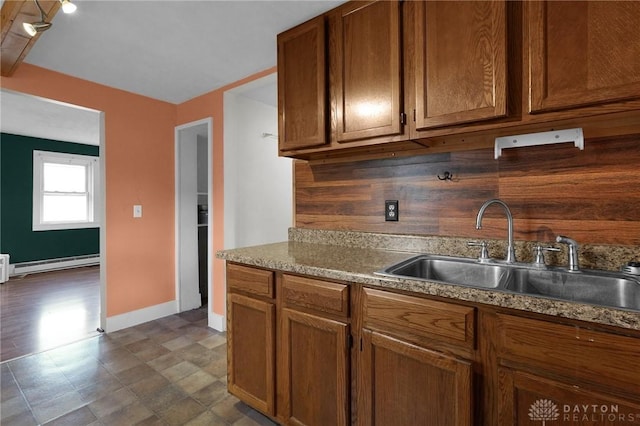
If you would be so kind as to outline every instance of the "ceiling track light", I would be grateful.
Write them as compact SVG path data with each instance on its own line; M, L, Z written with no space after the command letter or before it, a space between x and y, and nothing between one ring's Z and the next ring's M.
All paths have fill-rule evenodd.
M47 17L39 3L38 0L34 0L41 14L41 18L39 22L35 22L31 23L24 22L23 25L24 30L32 37L41 32L48 30L52 25L50 22L46 22Z
M69 14L75 12L77 8L77 6L69 0L60 0L61 6L62 9L65 14Z

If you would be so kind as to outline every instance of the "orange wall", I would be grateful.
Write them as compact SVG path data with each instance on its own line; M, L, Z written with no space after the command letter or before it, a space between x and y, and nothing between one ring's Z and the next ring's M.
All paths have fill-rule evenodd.
M176 120L176 105L137 95L23 63L12 77L0 79L0 85L4 88L99 110L105 112L105 141L104 150L106 169L106 267L106 304L108 317L175 300L174 233L174 128ZM137 219L132 218L132 207L135 203L143 205L143 218Z
M223 102L224 92L231 89L266 76L276 72L276 68L274 67L261 72L185 102L177 106L177 113L176 126L210 117L213 118L213 229L209 231L213 233L213 246L214 252L224 249L224 190L223 147L224 143L223 114L224 106ZM213 287L211 299L213 299L212 309L215 313L223 314L225 313L224 260L214 259L212 278Z
M214 252L224 248L223 96L225 91L276 72L274 67L188 101L177 105L134 94L23 63L11 78L0 78L0 87L98 110L105 112L105 137L104 152L106 168L106 273L107 313L108 317L175 300L174 177L174 127L208 117L213 117L213 189L213 238ZM224 262L216 259L213 270L213 311L220 314L225 313ZM143 205L143 218L137 219L132 218L132 207L135 203Z

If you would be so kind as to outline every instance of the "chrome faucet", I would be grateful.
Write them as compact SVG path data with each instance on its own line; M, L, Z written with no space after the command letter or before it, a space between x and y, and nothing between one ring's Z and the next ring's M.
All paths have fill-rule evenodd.
M568 272L578 272L579 270L578 250L579 246L576 241L566 236L558 235L556 238L556 242L569 245L568 246L569 251L568 256Z
M482 229L482 219L485 211L488 206L492 204L498 204L502 206L505 211L507 217L508 225L508 242L506 262L509 263L515 263L516 261L515 251L513 241L513 217L509 208L506 203L499 199L492 199L487 201L483 204L478 212L476 222L476 229Z

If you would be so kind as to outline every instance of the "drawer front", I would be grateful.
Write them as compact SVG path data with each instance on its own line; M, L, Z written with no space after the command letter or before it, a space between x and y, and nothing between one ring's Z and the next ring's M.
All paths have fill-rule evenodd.
M274 298L274 272L266 270L234 264L227 264L227 284L228 288L242 291L271 298Z
M449 303L430 300L412 296L402 295L380 290L365 288L363 318L365 328L393 334L412 342L419 344L432 340L450 343L469 349L475 348L475 308Z
M625 390L637 390L640 382L640 368L629 368L638 364L640 353L640 339L587 329L582 327L566 325L508 315L498 314L498 353L501 359L527 365L561 375L574 377L584 382L599 383Z
M284 274L282 275L282 296L285 304L303 307L326 313L334 314L346 317L349 315L349 285L341 284L316 279Z

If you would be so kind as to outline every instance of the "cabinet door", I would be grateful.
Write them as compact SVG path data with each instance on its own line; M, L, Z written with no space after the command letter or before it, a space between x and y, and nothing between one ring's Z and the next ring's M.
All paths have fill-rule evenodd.
M280 361L281 381L279 385L284 396L283 414L287 424L300 425L345 425L349 423L349 376L348 325L344 323L284 308L282 312L282 328Z
M375 2L351 2L330 17L331 71L331 88L335 104L336 128L336 138L338 142L344 142L376 137L397 135L403 132L401 121L401 101L402 97L401 70L400 4L396 1L379 1Z
M516 370L505 368L499 368L499 376L500 396L498 400L499 425L504 426L529 425L534 424L543 425L548 421L548 425L565 424L588 425L613 425L640 424L640 400L631 401L612 396L608 389L588 389L565 382L546 378Z
M269 415L275 415L275 383L274 379L275 363L274 353L275 349L275 306L271 303L266 302L236 294L228 294L228 330L227 334L228 366L228 388L230 392L253 407Z
M576 385L604 387L620 393L638 393L640 378L640 368L628 368L637 363L640 352L640 338L615 334L585 327L555 323L511 315L497 314L498 322L497 326L498 340L497 353L504 363L514 363L520 365L526 365L533 371L545 371L557 376L569 375Z
M640 99L640 1L582 1L542 2L526 2L527 14L530 82L530 111L535 112L567 108L628 99Z
M472 413L472 371L470 363L465 361L432 351L365 329L362 337L363 341L359 377L360 395L358 418L363 425L394 425L398 426L431 425L436 426L457 425L470 425Z
M277 41L278 51L278 108L279 130L279 147L281 151L293 150L321 145L328 143L326 136L328 103L327 98L325 32L325 17L321 16L278 35Z
M505 116L507 111L506 102L506 13L504 1L432 1L415 3L415 67L414 71L415 91L415 125L417 130L488 119Z

